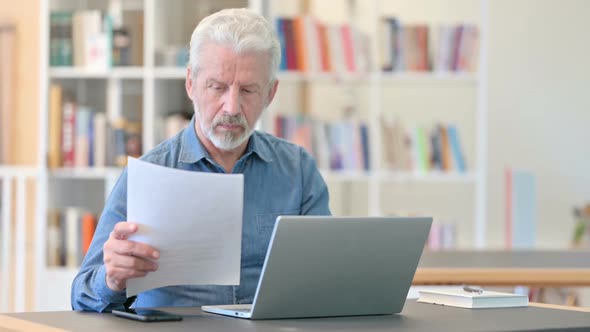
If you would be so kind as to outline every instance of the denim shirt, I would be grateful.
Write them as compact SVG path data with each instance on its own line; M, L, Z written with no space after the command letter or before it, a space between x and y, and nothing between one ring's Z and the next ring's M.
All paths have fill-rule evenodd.
M252 303L262 266L276 218L280 215L329 215L329 197L327 187L312 157L302 148L268 134L255 131L249 139L246 151L234 166L232 173L244 174L244 193L240 284L235 286L195 285L163 287L138 294L135 307L198 306L204 305ZM112 291L106 284L106 275L103 260L103 246L117 222L127 220L127 168L121 175L106 203L95 232L90 248L72 285L71 300L73 309L103 312L122 307L126 299L126 291ZM224 169L212 159L199 140L194 129L195 121L194 116L189 126L174 137L163 142L140 159L152 163L180 169L201 172L225 173ZM165 220L170 223L172 228L174 220ZM195 188L195 190L208 190L205 188Z

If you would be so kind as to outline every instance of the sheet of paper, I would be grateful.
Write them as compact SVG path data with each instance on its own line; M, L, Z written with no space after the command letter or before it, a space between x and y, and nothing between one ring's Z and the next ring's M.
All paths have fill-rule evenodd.
M132 296L144 291L159 287L177 285L238 285L240 278L241 243L243 204L243 174L219 174L187 171L160 166L129 157L127 191L127 220L139 224L139 230L129 240L147 243L159 250L158 270L150 273L145 277L130 279L127 283L127 296Z

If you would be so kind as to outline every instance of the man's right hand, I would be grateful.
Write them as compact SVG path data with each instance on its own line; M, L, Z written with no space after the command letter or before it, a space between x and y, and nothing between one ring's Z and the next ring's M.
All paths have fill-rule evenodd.
M116 224L108 239L105 243L103 249L103 256L106 272L106 282L108 287L114 291L120 291L126 288L126 283L128 279L142 277L146 276L148 272L157 271L158 265L153 261L159 258L159 252L150 245L128 240L129 236L138 230L137 224L125 221L121 221Z

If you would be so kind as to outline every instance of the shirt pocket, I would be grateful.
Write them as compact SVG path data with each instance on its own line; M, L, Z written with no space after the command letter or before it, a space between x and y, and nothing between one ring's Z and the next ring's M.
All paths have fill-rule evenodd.
M271 235L275 225L277 217L283 215L299 215L300 210L292 210L279 213L268 213L260 214L256 215L257 229L258 233L257 235L258 239L257 244L258 249L255 255L257 260L259 264L262 264L265 258L268 247L270 240Z
M282 215L299 215L300 210L292 210L288 211L279 213L270 213L258 214L256 218L257 220L257 226L259 234L268 234L269 237L272 232L277 218Z

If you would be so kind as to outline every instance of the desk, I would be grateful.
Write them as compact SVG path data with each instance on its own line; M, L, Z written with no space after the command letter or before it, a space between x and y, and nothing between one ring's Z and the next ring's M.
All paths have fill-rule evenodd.
M418 303L412 300L408 300L401 315L393 315L279 320L253 321L202 313L199 308L175 308L166 310L185 315L184 320L179 322L145 323L122 319L109 314L88 313L68 311L60 312L25 313L0 315L0 330L8 329L12 331L46 331L57 332L65 330L90 332L121 331L236 331L323 331L442 331L494 331L498 332L515 331L536 331L550 329L576 331L588 331L590 327L590 313L533 306L521 308L479 309L473 310Z
M590 251L550 251L525 250L521 251L451 251L427 252L423 254L413 281L413 285L462 284L472 284L494 286L518 286L561 287L590 286Z

